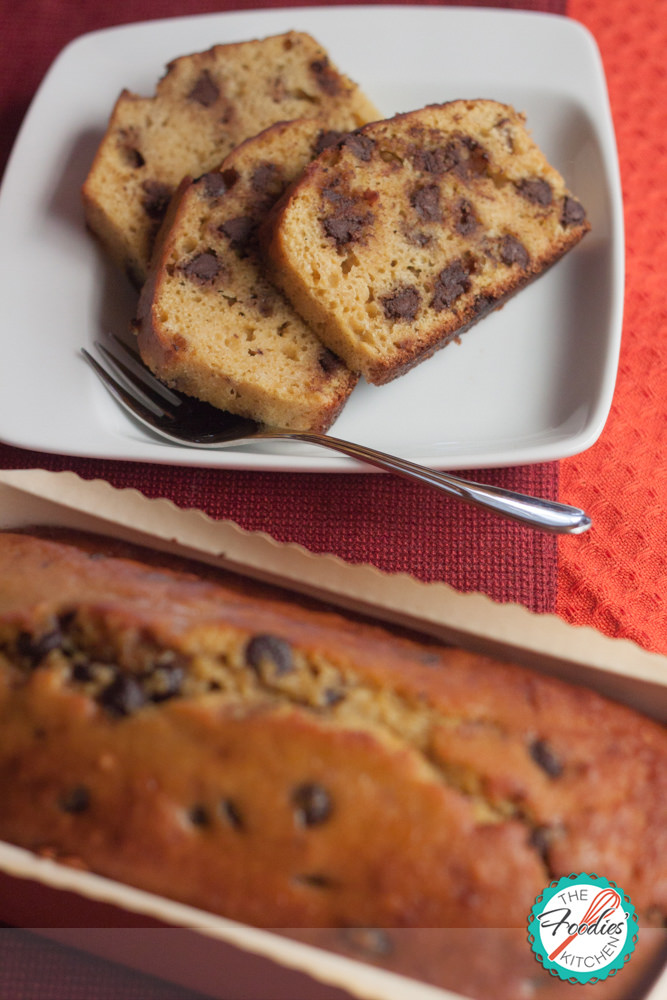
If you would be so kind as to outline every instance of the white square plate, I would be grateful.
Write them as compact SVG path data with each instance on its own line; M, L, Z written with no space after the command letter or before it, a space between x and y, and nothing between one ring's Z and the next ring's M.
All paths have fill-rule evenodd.
M485 97L509 103L525 112L534 138L587 208L593 231L545 276L424 364L385 387L358 386L332 433L438 468L479 468L555 460L588 449L601 433L611 405L620 345L624 283L622 206L616 148L604 76L596 44L584 27L561 16L489 9L363 6L291 9L205 15L140 23L91 33L74 41L61 53L46 76L21 129L0 192L0 358L0 439L20 447L81 456L218 467L302 471L359 471L366 467L324 450L297 443L257 444L214 453L177 448L151 440L120 411L79 355L107 328L123 332L132 316L136 299L124 276L109 266L83 224L80 189L118 93L124 87L149 97L171 58L219 43L263 37L292 29L310 32L326 48L339 68L357 81L386 116L453 99Z

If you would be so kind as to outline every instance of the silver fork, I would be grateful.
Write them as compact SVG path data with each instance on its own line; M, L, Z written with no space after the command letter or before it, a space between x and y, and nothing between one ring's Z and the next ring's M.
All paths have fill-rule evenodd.
M498 487L472 482L444 472L438 472L397 457L357 444L319 433L266 428L247 418L238 417L170 389L154 377L145 366L137 352L117 338L111 337L114 349L100 342L95 345L113 369L114 375L83 347L82 352L85 359L119 404L153 434L175 445L203 449L219 449L258 439L267 440L291 439L328 448L371 465L413 480L476 506L489 509L497 514L545 532L579 535L591 526L591 520L583 510L556 502L528 496Z

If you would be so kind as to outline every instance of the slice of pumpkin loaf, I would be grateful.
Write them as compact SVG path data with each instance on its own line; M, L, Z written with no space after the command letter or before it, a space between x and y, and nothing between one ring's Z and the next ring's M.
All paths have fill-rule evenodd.
M530 137L523 116L510 107L490 100L459 100L400 115L361 128L318 158L277 206L262 233L262 243L274 278L327 346L370 381L379 385L399 376L472 325L556 261L582 238L590 227L582 207Z
M225 160L220 170L208 173L194 181L184 181L174 200L158 242L147 281L140 296L136 324L140 354L153 372L166 383L220 408L274 426L298 430L327 430L344 404L358 379L320 341L263 273L256 253L255 232L259 222L288 183L294 180L328 140L340 139L340 133L325 132L315 119L276 124L238 147Z
M125 89L118 99L82 191L87 224L113 258L139 286L144 279L153 241L169 200L182 178L217 168L228 152L242 141L280 120L317 117L331 120L331 127L349 130L381 116L357 86L335 68L324 49L307 33L290 32L260 40L214 46L209 51L183 56L169 63L153 97L143 98Z

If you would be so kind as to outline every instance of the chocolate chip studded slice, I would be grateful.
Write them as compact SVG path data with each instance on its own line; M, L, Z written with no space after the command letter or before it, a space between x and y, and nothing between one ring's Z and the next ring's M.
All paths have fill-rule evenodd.
M299 825L308 827L318 825L327 821L331 814L333 806L329 793L324 787L316 783L304 783L293 790L291 798L296 820Z
M152 270L157 279L145 286L138 308L136 328L140 353L149 368L163 380L225 411L256 419L258 423L298 430L325 430L334 419L358 379L341 363L329 364L319 338L273 286L260 259L258 227L265 222L285 184L299 176L314 157L314 147L322 130L322 123L304 118L275 125L243 143L225 159L217 175L210 173L193 182L181 183Z

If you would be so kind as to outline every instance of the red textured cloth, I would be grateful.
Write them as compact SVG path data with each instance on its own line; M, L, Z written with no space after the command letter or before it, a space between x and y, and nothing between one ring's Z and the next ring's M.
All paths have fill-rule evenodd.
M639 3L620 0L569 0L568 13L591 29L600 48L607 77L619 151L625 212L627 273L624 327L617 386L610 416L601 438L593 448L561 463L561 492L592 515L595 528L584 537L560 541L557 612L568 621L592 626L610 635L630 639L651 650L667 654L667 286L666 177L667 149L667 3L663 0Z

